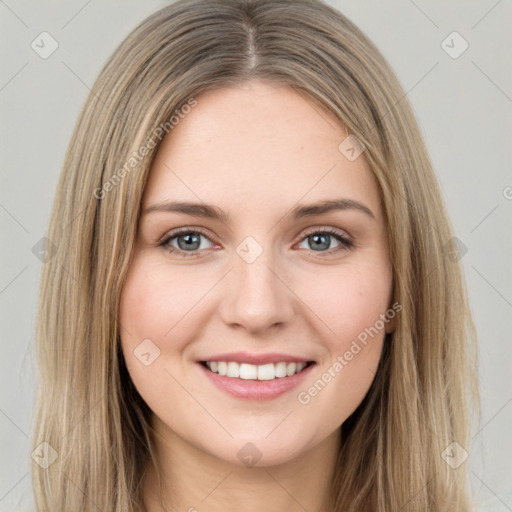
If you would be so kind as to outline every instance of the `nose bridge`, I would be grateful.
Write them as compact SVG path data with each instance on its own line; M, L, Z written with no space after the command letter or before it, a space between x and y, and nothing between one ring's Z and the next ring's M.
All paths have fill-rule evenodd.
M287 322L293 314L293 295L284 283L285 279L280 274L280 266L270 246L264 247L252 237L248 237L239 244L234 255L233 268L227 284L229 290L222 302L221 313L224 321L229 324L239 324L251 331L265 330L273 325Z

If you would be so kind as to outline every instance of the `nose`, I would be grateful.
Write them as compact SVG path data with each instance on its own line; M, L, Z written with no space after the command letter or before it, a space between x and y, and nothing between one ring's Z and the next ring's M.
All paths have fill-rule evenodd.
M295 312L293 291L286 285L286 277L273 258L264 251L255 261L249 263L235 254L233 268L226 277L223 290L224 296L220 306L220 314L222 319L227 325L245 329L252 334L263 333L272 327L290 322Z

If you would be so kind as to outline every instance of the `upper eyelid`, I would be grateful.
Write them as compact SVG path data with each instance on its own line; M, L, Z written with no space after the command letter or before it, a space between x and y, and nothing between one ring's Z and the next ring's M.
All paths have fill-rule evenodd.
M344 238L352 239L352 236L345 230L340 228L328 227L313 227L302 231L302 238L310 235L311 234L321 232L319 233L332 231L336 234ZM332 234L331 232L327 234Z
M158 243L162 243L167 241L178 236L189 233L197 233L202 235L210 239L210 236L204 231L200 228L196 227L189 228L176 228L176 230L172 230L164 234L158 241Z

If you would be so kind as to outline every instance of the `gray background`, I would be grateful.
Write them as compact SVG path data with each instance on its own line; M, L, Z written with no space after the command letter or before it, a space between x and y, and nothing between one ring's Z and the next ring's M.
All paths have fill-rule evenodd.
M473 432L473 441L469 447L472 484L485 509L503 512L512 510L512 441L509 430L512 423L512 347L511 343L512 319L512 177L511 168L512 68L510 60L512 7L510 0L453 1L399 0L380 2L376 0L334 0L330 1L369 35L393 66L417 116L440 181L457 236L467 249L462 258L472 307L479 334L483 417L481 426ZM1 142L0 228L2 236L0 275L1 354L0 421L1 466L0 471L0 511L26 510L31 504L30 439L36 370L32 353L38 281L42 263L31 249L44 236L59 172L74 123L93 82L107 57L137 23L166 3L154 0L74 0L70 1L0 0L1 66L0 86ZM49 32L59 45L53 54L44 60L30 46L43 30ZM467 50L454 60L440 44L455 30L470 44ZM449 38L446 44L453 46L452 52L461 48L461 42Z

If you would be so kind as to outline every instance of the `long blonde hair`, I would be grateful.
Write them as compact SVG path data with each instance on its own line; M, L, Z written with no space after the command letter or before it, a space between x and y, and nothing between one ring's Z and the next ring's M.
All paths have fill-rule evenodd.
M137 229L142 194L156 150L154 133L203 91L239 84L254 78L288 86L318 101L333 114L366 146L365 156L377 180L386 217L394 280L394 300L403 306L394 333L386 341L379 369L368 395L342 427L344 439L332 488L333 512L395 512L399 510L460 512L469 510L466 463L454 470L441 455L453 441L467 448L470 400L476 399L474 331L459 265L451 251L453 234L425 146L404 93L390 67L371 41L337 10L318 0L179 0L148 17L121 44L103 68L83 108L69 144L54 203L47 237L58 250L49 256L42 270L37 336L40 389L36 408L33 448L45 443L46 464L33 463L33 483L38 511L94 511L133 512L143 510L140 484L147 461L156 461L149 420L151 412L133 386L120 350L118 312L119 300Z

